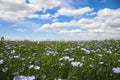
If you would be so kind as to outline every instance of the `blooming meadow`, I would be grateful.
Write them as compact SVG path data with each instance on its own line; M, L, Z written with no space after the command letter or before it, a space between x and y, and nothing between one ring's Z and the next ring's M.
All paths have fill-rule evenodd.
M40 41L42 42L34 41L26 41L28 40L22 41L9 41L3 40L5 41L0 41L0 79L3 80L120 80L120 40L113 40L95 41Z

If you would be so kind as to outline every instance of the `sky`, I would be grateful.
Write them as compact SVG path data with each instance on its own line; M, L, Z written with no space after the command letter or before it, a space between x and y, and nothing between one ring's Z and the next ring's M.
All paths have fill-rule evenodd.
M36 41L47 40L97 40L116 39L120 39L120 0L0 0L0 36L4 36L6 38L4 39L13 40L31 40Z

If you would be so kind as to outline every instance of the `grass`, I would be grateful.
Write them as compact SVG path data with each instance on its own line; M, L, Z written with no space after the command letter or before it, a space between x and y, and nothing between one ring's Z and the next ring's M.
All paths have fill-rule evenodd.
M1 80L14 80L12 79L16 76L24 75L22 76L35 76L35 80L119 80L120 78L120 70L119 73L115 73L112 69L116 67L120 67L120 40L114 40L94 41L66 41L68 42L60 41L43 41L39 42L31 41L11 41L1 40L0 43L0 59L1 60L3 60L3 64L0 60L0 77ZM76 64L76 66L73 66L71 63L73 62L78 62L82 63L82 66ZM37 66L41 68L39 69L35 69L35 66ZM31 69L30 66L30 65L34 65ZM67 56L68 58L63 58ZM72 58L73 58L73 60L69 60Z

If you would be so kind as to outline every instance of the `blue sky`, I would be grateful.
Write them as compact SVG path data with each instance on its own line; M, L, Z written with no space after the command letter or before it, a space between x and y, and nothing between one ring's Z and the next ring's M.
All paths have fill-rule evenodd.
M24 39L31 40L95 40L114 39L120 39L120 12L120 0L0 0L0 36L3 36L7 39L12 40L26 40Z

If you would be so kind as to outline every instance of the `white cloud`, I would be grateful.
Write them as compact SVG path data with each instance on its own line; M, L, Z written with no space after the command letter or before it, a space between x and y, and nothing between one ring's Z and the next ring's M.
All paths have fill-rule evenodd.
M38 32L41 31L50 30L48 31L53 31L58 30L57 32L61 34L63 34L70 37L75 38L73 37L77 36L76 39L79 35L81 37L79 38L92 39L108 39L112 38L116 39L120 38L119 36L120 34L120 9L110 9L104 8L106 9L102 9L95 13L96 15L95 17L88 19L90 18L82 18L77 21L78 20L72 20L68 22L57 22L50 24L45 25L47 24L45 24L39 28ZM83 28L79 30L80 29L75 29L69 30L67 29L72 27L74 27Z
M69 23L65 22L61 23L62 22L55 22L51 24L45 24L41 26L41 27L36 29L35 31L37 32L42 31L53 31L61 29L64 29L69 27Z
M89 32L94 33L102 33L106 30L102 29L88 29Z
M48 14L37 15L39 14L32 14L27 17L29 18L38 18L43 20L50 19L51 15L52 14L46 13Z
M97 12L97 16L93 18L89 19L87 18L82 18L77 21L76 20L72 20L68 22L56 22L51 24L47 24L46 26L46 24L40 27L40 29L43 28L44 30L47 29L52 28L50 29L55 29L60 28L58 29L63 28L68 28L68 25L70 27L71 26L75 26L79 27L94 30L92 29L96 29L92 32L96 31L95 32L99 31L97 32L102 31L104 31L102 29L104 29L108 28L109 30L110 26L112 28L120 27L119 24L120 26L120 15L117 14L120 13L120 9L115 10L109 9L105 9L107 8L104 9ZM101 29L101 30L95 30L97 29Z
M51 14L47 13L49 14L44 14L40 16L40 19L45 20L46 19L50 19Z
M119 8L115 10L114 9L110 9L106 8L105 9L99 10L97 13L97 17L95 18L98 18L100 20L113 19L120 18L120 14L119 16L120 12L120 9Z
M100 26L100 22L98 22L98 21L94 19L89 19L83 18L78 21L78 26L86 28L95 28L99 26Z
M41 24L28 20L18 20L20 21L16 21L15 24L19 26L18 27L22 28L21 27L23 28L21 29L27 28L27 30L30 29L28 30L32 30L39 27L40 25Z
M61 29L68 28L69 27L69 23L65 22L61 23L62 22L54 22L56 23L52 23L51 26L52 27L56 29Z
M108 29L113 29L111 28L117 29L115 28L120 27L119 24L120 26L120 14L119 16L120 12L120 9L112 10L114 9L109 9L105 8L105 9L100 10L97 12L97 16L93 18L90 19L86 18L82 18L78 20L77 24L79 27L83 27L87 29L95 29L96 32L96 29L104 29L106 31ZM98 31L99 33L99 30Z
M44 9L51 9L59 5L60 3L60 1L58 0L30 0L30 2L29 6L37 10Z
M90 16L95 15L98 13L94 12L92 12L86 15L92 15Z
M35 12L40 11L44 11L47 9L52 9L60 4L60 0L30 0L30 2L29 4L25 3L25 0L14 0L16 1L10 0L0 0L0 20L13 21L19 20L23 20L23 22L20 22L16 25L23 25L29 27L35 27L31 29L37 28L35 29L36 32L45 31L56 31L57 33L64 34L73 38L78 38L79 35L81 37L79 38L92 39L103 39L108 38L106 39L113 38L120 38L119 36L120 34L120 8L116 9L107 9L109 8L102 9L97 12L92 12L93 10L92 8L88 7L79 8L79 9L61 7L56 13L54 16L51 15L53 14L46 13L41 15L35 14ZM41 25L33 23L25 22L24 23L24 18L38 18L43 20L50 19L51 17L55 17L53 20L53 23L48 24L44 24L40 27L38 29L37 27ZM88 14L90 16L94 16L92 15L96 16L92 18L82 18L82 15L81 18L78 20L72 20L68 22L57 22L58 19L56 18L57 17L61 15L64 16L72 16L74 17L79 16L84 14ZM26 32L28 30L22 29L16 29L16 31L22 32ZM83 28L81 29L74 29L70 30L67 28L72 28L70 27L74 27ZM13 26L17 26L15 25L10 25ZM72 37L71 35L72 33Z
M35 32L46 31L53 31L53 30L50 25L51 24L45 24L41 26L41 27L34 30Z
M25 3L25 0L14 0L16 1L10 0L0 0L0 10L1 8L0 13L0 15L3 15L1 16L0 17L1 20L12 21L21 20L25 18L25 17L29 17L27 18L32 17L38 17L38 15L34 14L35 12L44 10L49 9L53 9L53 8L58 6L60 3L60 1L58 0L49 0L51 1L47 0L48 1L42 0L32 0L28 1L30 2L29 4Z
M115 28L120 27L120 18L112 19L111 18L106 20L105 21L102 25L102 27L108 27Z
M22 29L16 29L16 31L21 32L26 32L28 30Z
M66 8L62 7L64 8L59 9L57 13L54 15L58 15L69 16L77 16L82 15L89 12L93 11L94 10L88 7L81 8L77 9L70 9Z
M26 17L29 18L39 18L41 16L37 14L32 14Z
M78 34L82 32L82 30L78 29L74 29L76 30L60 30L60 32L58 33L63 34Z
M57 22L59 20L56 18L51 21L53 22Z

